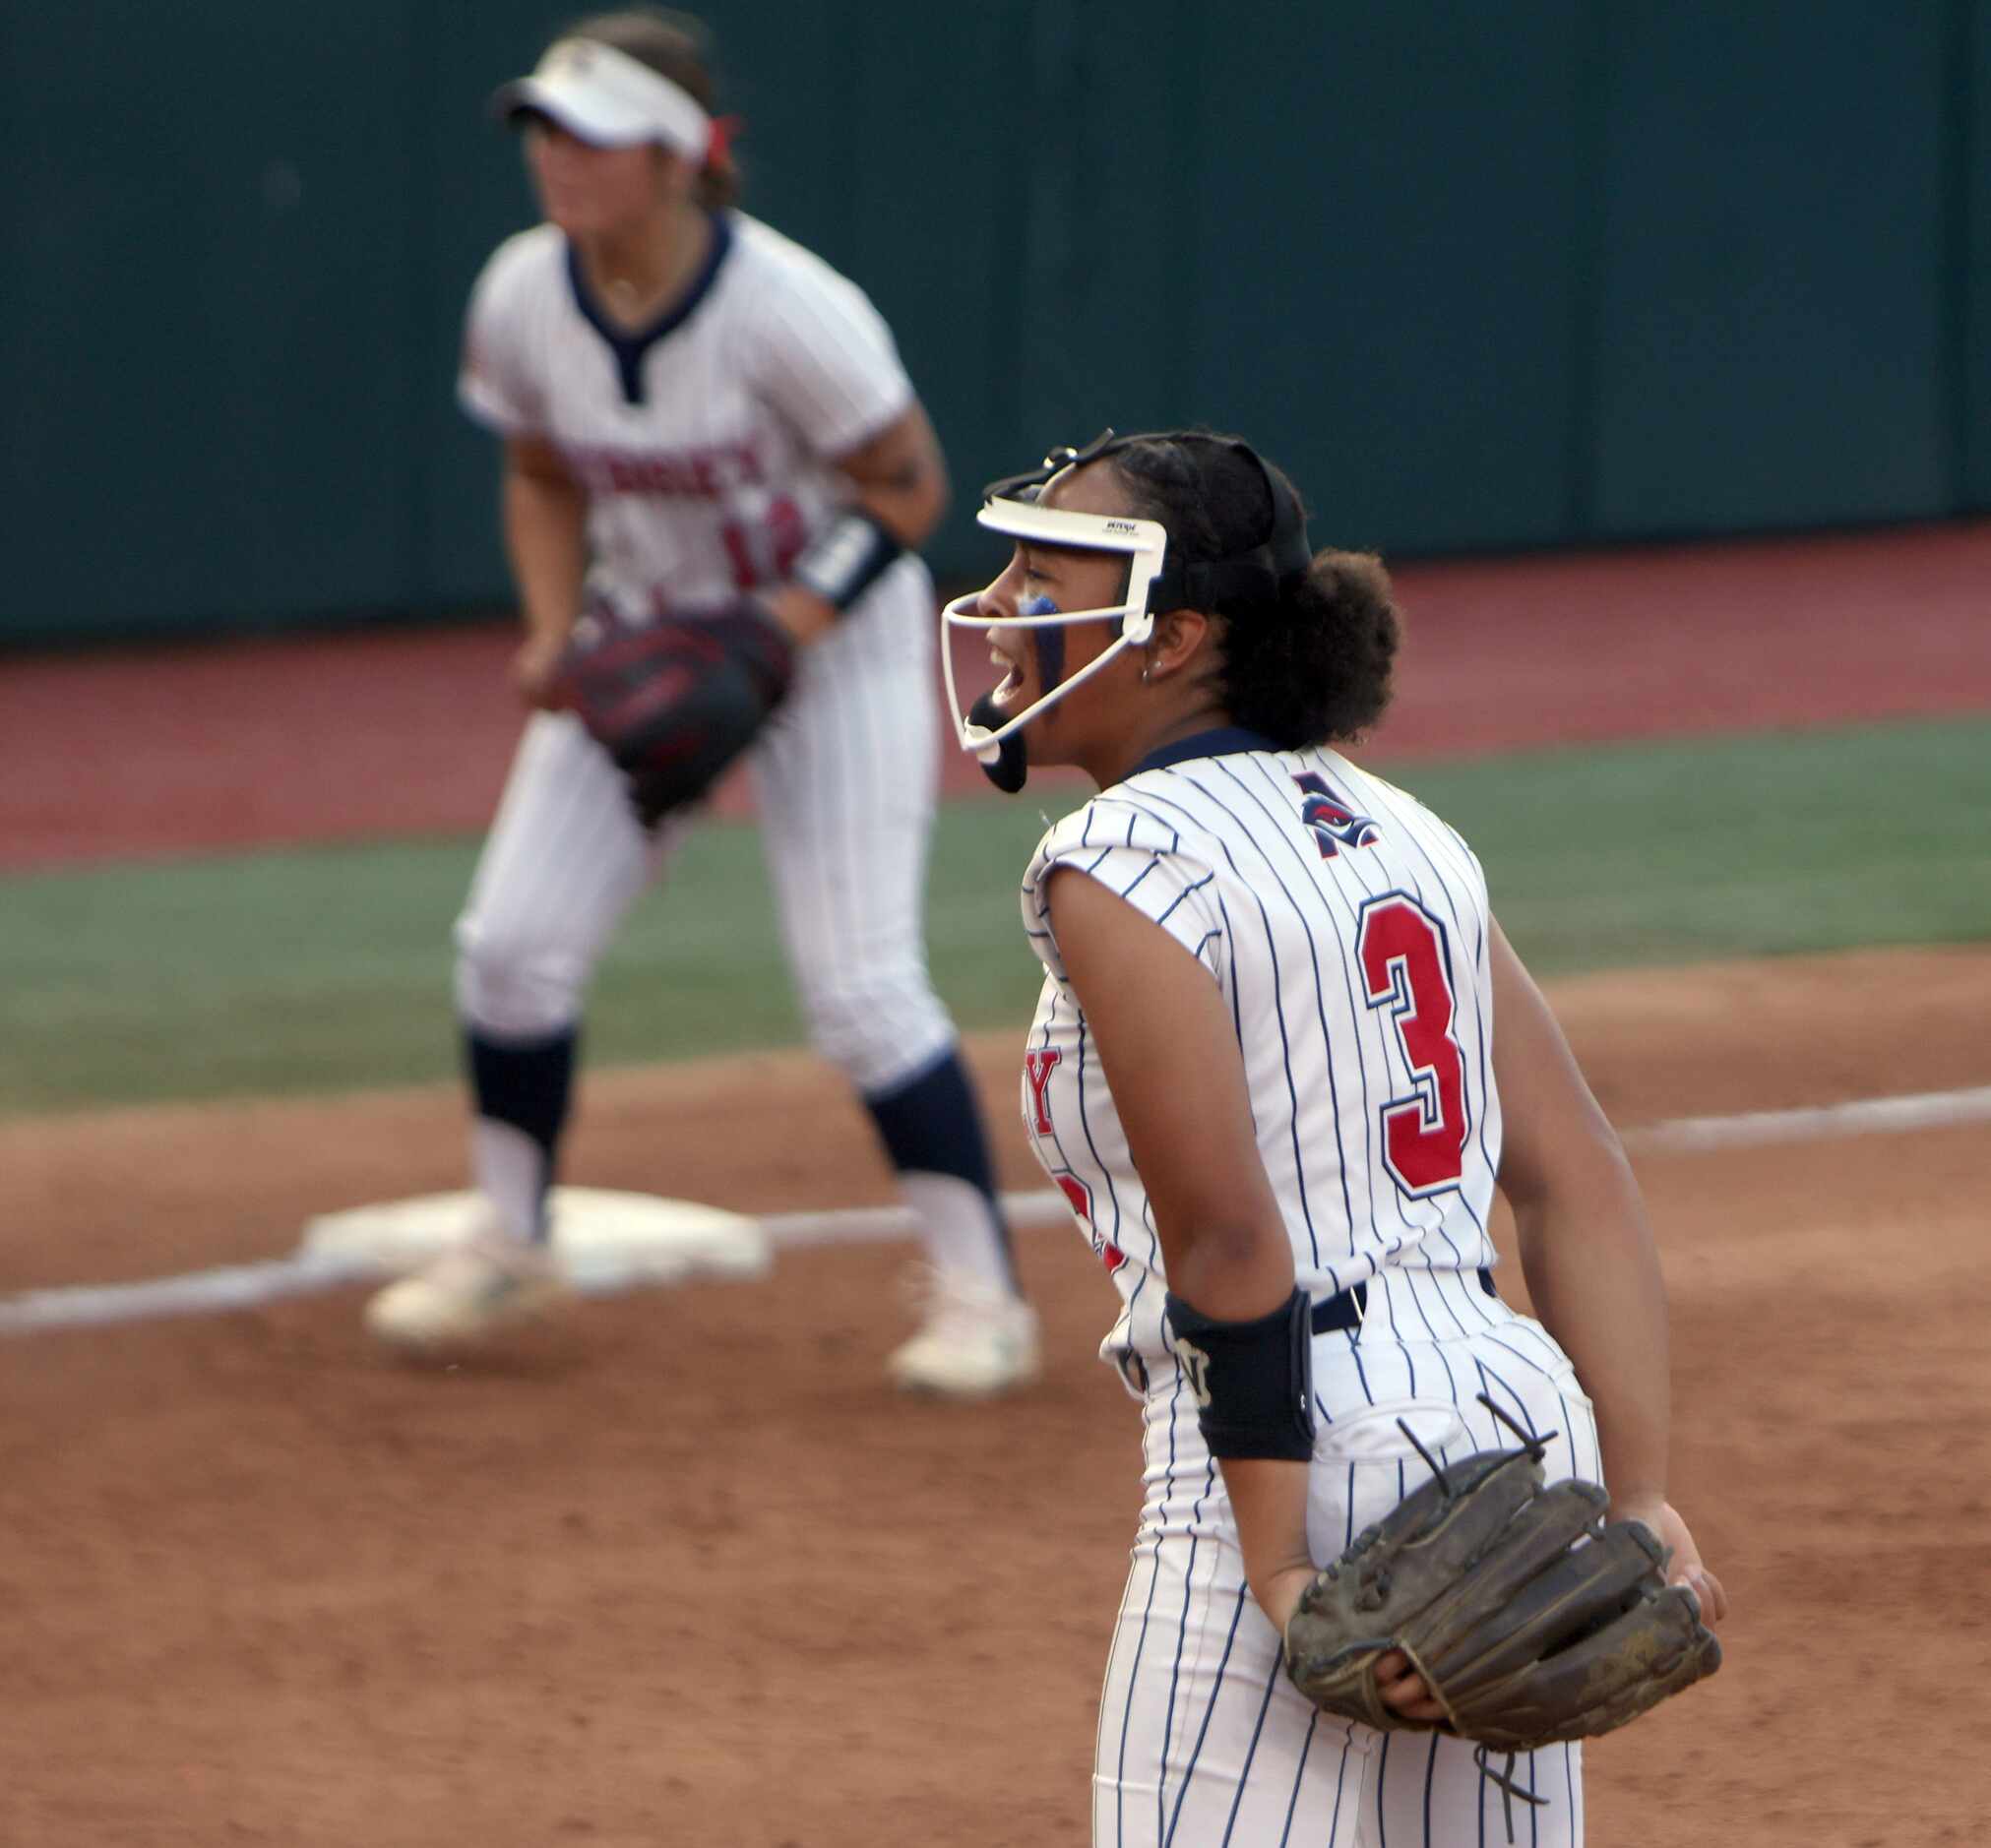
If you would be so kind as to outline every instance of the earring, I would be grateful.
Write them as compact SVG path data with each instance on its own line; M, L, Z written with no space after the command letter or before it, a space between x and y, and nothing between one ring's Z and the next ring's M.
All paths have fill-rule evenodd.
M1145 685L1150 683L1151 663L1144 663L1140 676L1141 682Z

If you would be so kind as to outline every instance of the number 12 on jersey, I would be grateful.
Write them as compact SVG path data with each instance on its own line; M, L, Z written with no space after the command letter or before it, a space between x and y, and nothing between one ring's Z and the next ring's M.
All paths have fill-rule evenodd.
M1409 1094L1392 1098L1380 1108L1387 1165L1402 1193L1417 1199L1457 1186L1463 1172L1462 1151L1470 1126L1465 1096L1463 1055L1454 1032L1455 1003L1444 927L1417 901L1400 891L1369 899L1362 908L1357 943L1368 1008L1387 1008L1414 1088Z
M737 589L744 591L785 580L806 544L809 536L799 509L790 497L778 496L771 502L759 526L728 519L719 529Z

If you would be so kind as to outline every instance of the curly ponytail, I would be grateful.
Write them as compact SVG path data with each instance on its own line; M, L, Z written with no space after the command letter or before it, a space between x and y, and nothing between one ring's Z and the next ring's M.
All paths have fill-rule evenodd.
M1393 667L1401 629L1387 570L1375 555L1325 549L1316 555L1306 577L1288 590L1275 621L1232 621L1226 624L1223 677L1229 710L1238 723L1264 734L1283 748L1359 738L1381 718L1391 699Z

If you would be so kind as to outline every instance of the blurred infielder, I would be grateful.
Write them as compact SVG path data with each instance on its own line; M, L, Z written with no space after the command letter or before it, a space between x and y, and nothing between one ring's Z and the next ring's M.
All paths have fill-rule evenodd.
M546 221L504 242L485 267L470 300L460 395L466 409L505 439L504 532L528 630L515 671L529 703L555 707L575 626L638 633L707 611L712 638L752 636L770 674L748 756L786 950L815 1045L861 1093L924 1233L934 1278L923 1326L891 1362L900 1385L963 1396L1002 1390L1034 1375L1036 1320L1019 1295L975 1106L951 1023L926 977L920 915L937 767L931 581L912 551L940 518L946 491L941 454L886 327L862 291L808 252L729 206L733 186L697 22L647 8L584 21L553 43L532 75L500 91L495 106L520 126ZM541 1306L554 1284L543 1255L545 1201L568 1110L585 983L639 893L661 873L684 824L681 811L645 830L616 765L570 711L539 709L529 721L459 928L457 990L475 1106L471 1166L490 1212L485 1232L374 1299L368 1323L388 1342L430 1350L484 1333Z

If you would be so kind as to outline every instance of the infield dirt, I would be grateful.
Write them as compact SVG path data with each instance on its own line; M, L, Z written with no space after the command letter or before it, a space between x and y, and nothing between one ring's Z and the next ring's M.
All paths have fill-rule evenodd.
M413 1374L368 1350L354 1292L249 1313L0 1341L0 1848L349 1847L1064 1845L1086 1841L1093 1706L1140 1497L1136 1411L1092 1351L1112 1313L1111 1287L1075 1234L1027 1236L1021 1262L1046 1322L1047 1378L1015 1402L952 1409L894 1400L881 1362L904 1328L902 1245L789 1253L765 1284L704 1285L596 1304L484 1368ZM1991 1772L1975 1698L1991 1681L1989 1133L1982 1126L1639 1160L1674 1301L1677 1498L1734 1598L1721 1675L1589 1754L1591 1842L1703 1848L1959 1848L1987 1840ZM1404 702L1382 739L1391 755L1984 708L1991 697L1981 616L1991 522L1940 530L1406 572L1412 625ZM502 694L503 630L11 661L0 694L12 772L0 797L0 867L479 825L519 721ZM312 1212L462 1185L463 1103L452 1090L25 1120L0 1126L0 1290L115 1280L283 1255ZM1551 991L1597 1091L1621 1126L1991 1083L1991 947L1584 977ZM767 1211L884 1201L892 1189L866 1118L812 1060L768 1056L589 1077L567 1177ZM1006 1185L1038 1187L1016 1118L1016 1036L974 1047Z
M882 1357L906 1326L897 1282L909 1247L850 1247L786 1254L767 1283L699 1285L594 1304L482 1368L411 1373L368 1351L351 1292L258 1312L0 1342L0 1611L7 1634L0 1840L15 1845L713 1843L750 1848L1084 1842L1095 1694L1139 1503L1136 1412L1091 1350L1110 1318L1111 1288L1076 1235L1027 1235L1021 1260L1046 1320L1047 1379L1025 1397L976 1409L900 1402L884 1389ZM1639 1160L1674 1297L1677 1496L1734 1599L1721 1675L1590 1754L1592 1842L1796 1848L1981 1843L1991 1788L1971 1696L1991 1676L1991 1547L1986 1524L1991 1138L1982 1126ZM0 1288L116 1279L281 1254L311 1211L460 1184L461 1101L426 1090L304 1103L131 1111L0 1127L0 1210L11 1229ZM1991 1082L1991 950L1972 948L1587 977L1553 990L1592 1082L1621 1125ZM862 1114L812 1060L782 1055L592 1077L568 1175L765 1211L887 1201L892 1189ZM1007 1185L1040 1186L1015 1121L1015 1045L998 1035L974 1046Z

